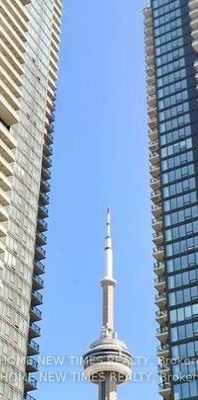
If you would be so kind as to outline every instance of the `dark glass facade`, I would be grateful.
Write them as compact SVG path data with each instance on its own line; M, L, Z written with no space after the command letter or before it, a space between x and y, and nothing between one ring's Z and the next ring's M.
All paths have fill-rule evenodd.
M198 64L198 1L178 0L151 0L151 5L145 9L145 32L147 67L148 99L151 175L153 224L154 232L154 255L156 262L154 267L156 275L155 286L157 291L156 302L159 309L156 318L159 324L157 335L160 342L158 353L160 360L159 371L161 379L160 388L160 393L165 399L184 400L198 400L198 247L198 93L197 88Z

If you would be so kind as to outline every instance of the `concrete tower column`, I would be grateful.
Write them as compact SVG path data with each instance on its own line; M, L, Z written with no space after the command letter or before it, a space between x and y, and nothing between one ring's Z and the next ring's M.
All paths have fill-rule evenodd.
M111 377L111 373L108 373L104 381L99 384L99 400L117 400L117 391L116 387L117 385L116 380Z

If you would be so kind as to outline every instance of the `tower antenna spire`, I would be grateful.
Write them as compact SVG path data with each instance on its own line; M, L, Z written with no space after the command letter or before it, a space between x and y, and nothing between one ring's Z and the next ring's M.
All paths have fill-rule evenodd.
M105 277L112 278L113 276L113 250L112 246L111 229L111 219L110 208L107 208L107 217L106 228L105 247Z
M102 332L102 336L111 336L111 337L115 336L114 327L114 290L116 283L115 279L113 277L113 251L111 233L111 221L110 208L107 208L106 234L105 241L104 255L105 261L105 275L101 282L102 287L103 291L103 317Z

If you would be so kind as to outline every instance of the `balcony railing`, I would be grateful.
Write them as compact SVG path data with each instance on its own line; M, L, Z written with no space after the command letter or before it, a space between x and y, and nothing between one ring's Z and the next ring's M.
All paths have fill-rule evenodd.
M35 261L34 264L34 273L40 275L40 274L44 274L45 271L45 267L43 263L39 261Z
M151 194L151 200L155 203L159 204L161 201L161 191L159 190L154 190L156 191L152 191Z
M156 218L157 219L153 218L152 221L152 225L154 229L159 231L162 227L163 225L163 219L160 217Z
M41 247L40 246L36 246L35 249L35 257L39 260L45 259L46 255L46 251Z
M47 207L39 205L38 209L38 213L39 217L43 218L47 218L49 214L48 209Z
M30 395L26 393L25 392L23 400L35 400L35 398L34 398Z
M160 311L156 311L156 320L157 320L159 324L164 324L167 319L167 311L159 310Z
M51 179L52 175L51 171L47 168L42 168L42 178L43 180L47 180Z
M42 313L38 308L34 306L35 307L31 307L30 312L31 320L34 321L40 321L42 318Z
M46 235L45 235L42 233L37 231L36 236L36 240L37 244L41 246L46 245L47 241Z
M45 191L45 193L50 191L50 186L49 182L42 179L41 182L41 189L44 193Z
M164 364L158 364L158 370L161 375L166 373L166 375L169 371L170 373L170 368L168 364L166 363Z
M52 146L48 144L44 144L43 149L45 155L50 156L52 155L53 150Z
M47 222L43 219L42 218L38 218L37 223L37 227L40 232L44 232L47 231L48 227L48 226Z
M168 382L164 382L159 384L159 388L160 392L165 391L171 392L171 384Z
M34 291L36 292L32 292L31 295L32 304L35 305L41 305L43 302L43 297L40 292Z
M155 248L153 248L153 254L155 258L159 261L163 261L164 257L164 248L163 246L159 246Z
M34 337L40 337L41 333L41 330L39 326L32 322L31 321L29 328L29 337L34 338L32 337L36 338Z
M159 294L155 295L155 300L157 301L166 299L166 292L166 291Z
M52 166L52 162L51 157L50 159L47 155L46 157L43 153L43 165L47 167L48 168Z
M162 232L154 232L153 235L153 242L157 244L161 243L160 244L163 242L163 236Z
M33 283L32 286L34 290L43 289L44 285L44 281L41 277L37 275L33 275L32 282Z
M39 354L39 346L35 341L31 339L32 340L28 340L27 345L28 352L28 356L36 355Z
M151 163L155 165L159 163L159 154L157 152L153 152L151 153L150 154L150 161L153 162Z
M25 390L28 391L36 390L37 388L37 380L30 376L28 376L27 378L26 376L25 383Z
M44 205L48 205L49 203L49 195L47 193L41 192L40 193L40 202Z
M153 177L155 177L159 176L160 172L160 167L161 166L157 165L152 166L154 165L150 165L150 172Z
M159 189L161 184L160 179L156 178L151 178L150 183L150 184L153 189L154 190L155 190Z
M35 359L31 357L27 357L26 363L28 372L37 372L38 370L38 363Z
M169 344L161 344L161 346L158 346L157 349L158 354L166 352L169 352L169 347L170 349Z

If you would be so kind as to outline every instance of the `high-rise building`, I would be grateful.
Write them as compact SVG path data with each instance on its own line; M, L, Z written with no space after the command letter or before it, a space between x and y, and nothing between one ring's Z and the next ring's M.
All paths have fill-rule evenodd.
M54 106L57 76L62 0L0 0L0 7L0 400L35 400L27 392L36 389L37 383L32 374L37 371L38 365L34 356L39 353L39 345L36 340L40 335L40 328L38 324L42 317L39 307L42 303L43 296L40 292L44 285L42 277L45 269L42 261L45 257L44 247L46 243L47 222L49 197L50 183L49 185L53 137Z
M151 0L150 5L145 8L145 32L148 94L149 136L152 211L153 216L154 267L155 274L156 302L158 309L156 313L156 319L159 325L157 336L159 343L158 354L160 358L159 371L161 380L159 393L165 400L198 399L198 364L196 359L198 352L198 90L198 0Z
M108 209L107 218L107 229L105 245L105 277L101 280L101 284L103 291L103 304L102 329L100 339L90 345L88 352L83 356L84 364L84 372L87 379L98 386L98 400L117 400L117 386L129 380L131 376L132 358L130 353L125 343L119 340L114 325L114 291L116 284L113 273L113 254L110 221L110 213Z

